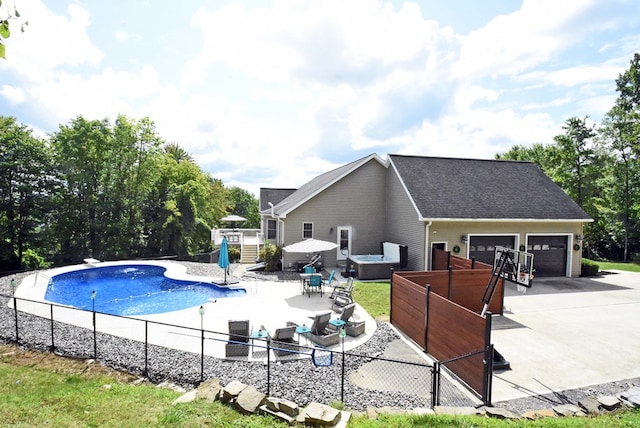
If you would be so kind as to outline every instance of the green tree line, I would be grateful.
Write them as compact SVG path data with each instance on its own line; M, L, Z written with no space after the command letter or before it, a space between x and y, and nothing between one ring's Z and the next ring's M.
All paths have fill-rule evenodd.
M138 121L120 115L113 124L106 120L88 120L79 116L46 138L37 138L31 129L11 117L0 117L0 271L6 271L76 263L89 256L106 260L184 256L211 251L210 231L213 226L226 226L219 220L230 212L248 218L243 227L259 227L258 200L246 191L237 187L228 188L222 182L200 168L189 154L175 143L166 143L156 131L154 123L146 117Z
M637 257L640 248L640 54L636 53L630 63L630 67L616 78L617 99L600 123L592 123L586 118L571 117L565 121L562 134L558 135L548 144L537 143L528 147L514 146L507 152L496 155L497 159L529 160L534 162L595 220L585 226L583 251L586 257L627 261Z

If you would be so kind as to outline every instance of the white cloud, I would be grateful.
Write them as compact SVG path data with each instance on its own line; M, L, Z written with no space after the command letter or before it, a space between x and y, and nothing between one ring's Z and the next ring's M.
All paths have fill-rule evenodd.
M0 94L9 101L9 103L16 105L25 102L26 96L23 89L14 86L6 85L2 85L0 90Z
M471 32L464 40L458 63L453 68L454 77L475 79L484 76L513 75L542 63L558 52L563 51L589 29L572 24L592 6L593 0L562 1L548 0L524 0L521 9L508 15L499 15L484 27Z
M36 82L46 81L57 67L65 65L78 66L87 64L92 65L97 65L103 56L99 49L92 44L85 32L90 25L89 12L81 6L70 4L67 9L68 17L55 14L42 3L38 1L26 1L19 6L22 16L28 17L29 24L24 33L14 32L7 43L11 59L8 66L12 68L20 75L25 76L30 80Z
M463 37L425 17L418 2L392 3L372 0L336 1L301 1L277 0L256 5L236 1L223 7L212 1L193 13L189 30L177 18L174 30L181 33L190 47L201 46L201 52L176 64L166 51L148 52L146 66L136 50L141 44L130 41L153 39L159 29L139 24L136 37L120 28L121 22L111 23L106 38L92 40L89 35L105 29L96 5L70 6L59 16L37 1L25 0L24 14L32 23L25 34L11 38L11 62L0 63L0 72L12 70L0 89L5 106L21 105L53 128L80 114L92 119L126 114L134 118L151 117L163 139L176 142L192 154L203 167L229 185L239 185L256 193L259 186L297 187L309 178L370 152L475 157L488 158L517 144L550 141L568 116L596 115L610 108L613 79L628 66L630 55L610 36L585 40L590 35L600 35L600 24L611 31L617 27L612 15L600 20L595 3L587 1L524 0L519 11L498 17ZM599 56L597 61L588 54L572 59L578 47ZM156 10L145 8L150 22ZM144 22L138 17L126 17L127 21ZM627 49L636 38L627 35ZM195 33L199 40L185 39ZM186 15L193 6L185 4Z

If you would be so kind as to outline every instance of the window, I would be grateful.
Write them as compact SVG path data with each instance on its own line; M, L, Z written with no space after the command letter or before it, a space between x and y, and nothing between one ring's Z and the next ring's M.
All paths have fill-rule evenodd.
M269 219L268 221L267 219L267 239L271 240L275 240L276 238L276 220Z
M305 223L307 222L303 223L303 234L302 234L304 239L311 238L313 237L313 223Z

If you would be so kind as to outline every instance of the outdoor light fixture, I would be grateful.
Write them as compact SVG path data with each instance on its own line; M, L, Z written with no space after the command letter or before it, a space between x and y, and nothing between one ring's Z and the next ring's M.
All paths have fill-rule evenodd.
M466 244L468 240L468 238L466 234L462 235L461 235L460 239L461 243Z
M581 234L576 234L575 236L575 240L578 244L579 243L581 242L583 238Z

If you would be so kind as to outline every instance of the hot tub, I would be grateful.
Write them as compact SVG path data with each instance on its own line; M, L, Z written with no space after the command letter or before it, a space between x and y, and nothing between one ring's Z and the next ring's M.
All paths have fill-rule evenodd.
M381 242L381 246L382 254L372 255L352 255L347 258L347 273L351 275L354 271L357 278L362 280L371 279L383 279L388 280L391 276L391 268L403 268L407 266L407 246L389 242Z
M351 255L347 260L347 267L351 270L355 271L357 278L362 280L373 279L389 279L391 275L391 268L399 265L399 260L394 258L383 256L385 255Z

